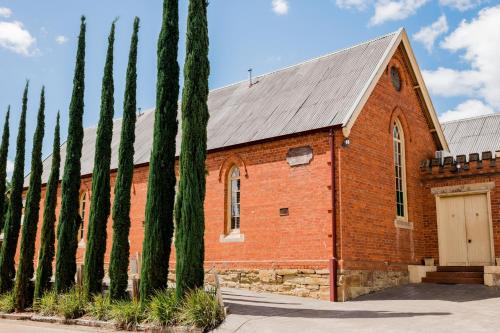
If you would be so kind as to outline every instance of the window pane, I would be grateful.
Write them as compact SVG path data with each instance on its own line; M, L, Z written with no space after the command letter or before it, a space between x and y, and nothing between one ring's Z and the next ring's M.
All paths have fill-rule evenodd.
M400 129L397 122L395 123L393 129L393 142L394 152L395 176L396 198L396 208L397 216L404 217L405 215L405 204L404 181L404 166L403 155L404 145Z
M240 225L240 173L239 168L235 167L231 170L230 179L229 178L230 183L229 188L230 192L229 196L230 200L229 206L230 212L230 229L232 230L239 229Z

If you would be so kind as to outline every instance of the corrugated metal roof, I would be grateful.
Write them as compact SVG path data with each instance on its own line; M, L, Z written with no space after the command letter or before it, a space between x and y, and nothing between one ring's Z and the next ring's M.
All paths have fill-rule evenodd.
M255 78L254 83L250 88L247 80L211 91L208 100L210 119L208 125L208 149L216 149L342 124L345 119L349 119L353 106L363 93L367 82L371 80L388 51L403 30L398 31L373 40ZM154 118L154 110L148 110L138 118L136 128L135 155L135 164L148 163L152 144ZM92 174L95 148L96 128L85 128L81 164L81 175ZM121 126L121 118L114 121L111 167L116 169L118 162L118 150ZM47 182L50 170L51 158L44 160L43 184ZM64 165L66 152L64 143L61 148L61 159ZM180 132L177 141L177 155L180 149ZM25 186L28 185L29 177L25 177Z
M500 150L500 112L495 114L453 121L442 123L442 127L450 148L449 155L453 156L474 153L481 153L486 151L490 151L494 152Z

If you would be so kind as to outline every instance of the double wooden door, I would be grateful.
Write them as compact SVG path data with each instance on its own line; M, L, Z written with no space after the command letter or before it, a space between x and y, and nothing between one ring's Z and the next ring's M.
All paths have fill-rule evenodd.
M487 194L474 194L472 195L466 195L443 197L439 198L438 217L438 229L440 260L440 265L457 266L476 266L491 265L493 261L491 239L491 229L489 215L489 202Z

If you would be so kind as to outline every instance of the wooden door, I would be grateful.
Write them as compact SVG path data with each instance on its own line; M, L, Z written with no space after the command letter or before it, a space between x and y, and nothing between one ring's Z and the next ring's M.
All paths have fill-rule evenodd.
M454 266L480 266L492 264L491 235L491 229L489 219L488 199L486 194L475 194L470 195L443 197L439 199L439 213L438 217L439 229L438 235L439 239L439 243L440 259L441 265Z
M441 265L458 266L463 266L467 265L467 246L466 244L467 236L464 211L464 202L463 197L445 197L440 199L439 214L438 218L439 220L439 239L441 259Z
M470 195L464 197L465 209L465 216L467 235L467 242L468 264L472 266L481 266L491 264L491 246L490 242L491 238L490 231L488 209L488 202L486 194L482 194L478 195Z

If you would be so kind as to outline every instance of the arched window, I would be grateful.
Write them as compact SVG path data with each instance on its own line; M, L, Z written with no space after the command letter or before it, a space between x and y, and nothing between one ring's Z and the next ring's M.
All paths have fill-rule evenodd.
M230 171L228 175L228 224L227 228L229 232L239 232L240 228L240 171L237 166L233 166Z
M400 122L396 120L393 126L393 137L394 155L395 177L396 201L396 209L397 217L401 219L407 219L406 186L406 176L405 153L405 147L404 134L403 129Z
M82 192L80 196L79 207L79 213L81 221L81 223L78 230L78 234L77 236L78 242L84 241L84 231L85 219L87 211L88 204L87 201L87 194L86 192Z

